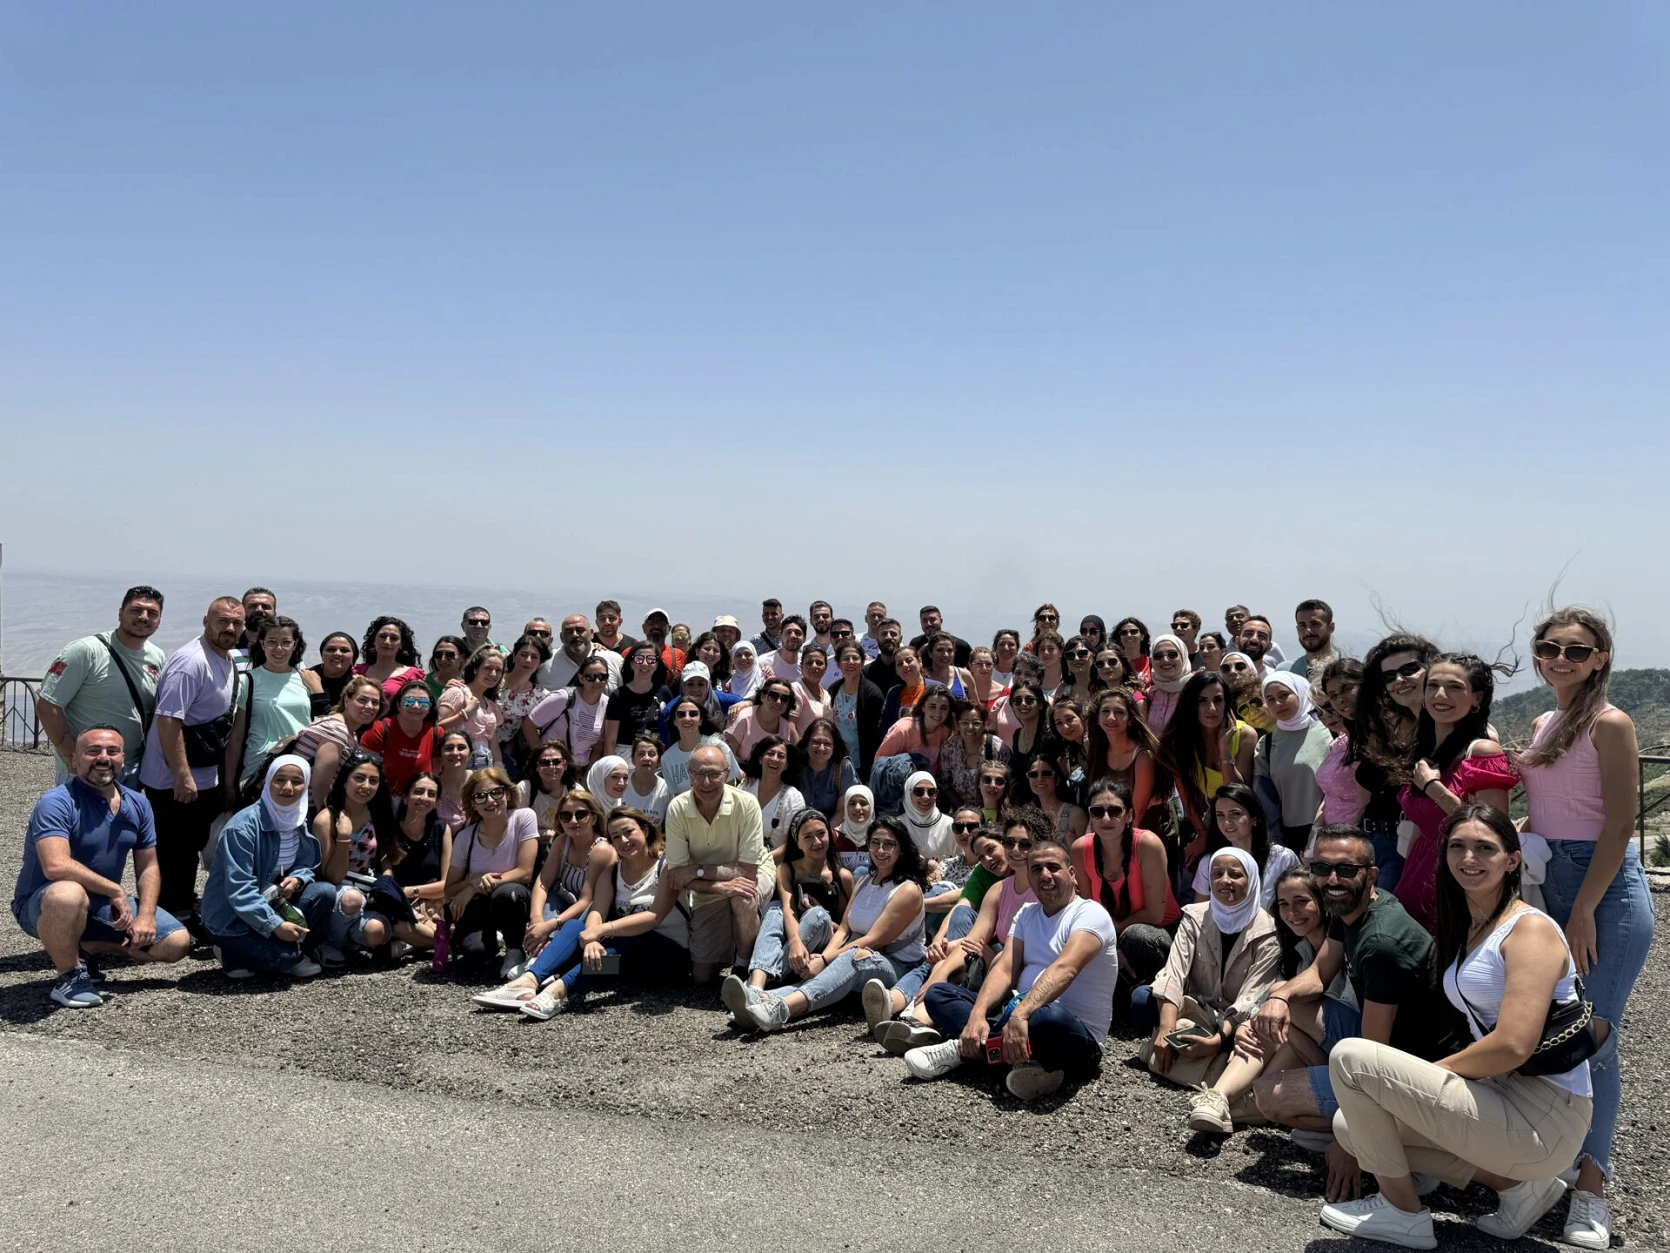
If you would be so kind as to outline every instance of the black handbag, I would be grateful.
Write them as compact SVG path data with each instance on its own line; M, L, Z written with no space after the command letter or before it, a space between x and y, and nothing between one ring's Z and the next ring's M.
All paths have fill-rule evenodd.
M1593 1004L1587 997L1581 977L1575 977L1574 1000L1551 1002L1540 1040L1530 1057L1513 1071L1528 1077L1543 1077L1563 1074L1592 1058L1599 1050L1603 1041L1597 1025L1605 1020L1595 1017ZM1460 968L1462 955L1458 953L1456 963L1456 989L1471 1019L1481 1036L1488 1034L1475 1010L1460 989Z

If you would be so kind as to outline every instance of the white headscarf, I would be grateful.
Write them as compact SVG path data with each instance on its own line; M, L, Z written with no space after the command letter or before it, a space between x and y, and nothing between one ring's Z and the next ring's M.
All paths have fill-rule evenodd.
M1150 676L1154 687L1169 693L1181 692L1193 671L1193 665L1190 659L1188 649L1175 634L1163 634L1153 639L1150 650L1151 667ZM1152 653L1165 643L1170 643L1180 656L1180 677L1175 680L1164 680L1152 663Z
M902 815L916 845L924 858L939 859L951 856L956 849L951 820L938 809L937 801L931 802L926 810L922 809L913 791L922 782L938 787L937 780L928 771L916 771L907 778L904 787L904 809Z
M1246 663L1256 676L1258 665L1249 655L1239 651L1227 651L1220 657L1219 666L1221 671L1223 663L1233 658L1239 658Z
M311 764L300 755L286 754L275 759L268 765L260 797L260 807L277 832L284 835L305 826L305 812L308 801L311 776ZM276 772L283 766L295 766L302 774L303 786L297 800L288 805L281 806L271 797L270 788Z
M1208 872L1208 899L1212 917L1222 935L1237 935L1251 924L1261 908L1261 872L1252 855L1247 851L1231 846L1219 850L1212 855L1211 863L1228 856L1237 860L1246 872L1248 883L1246 895L1238 906L1230 907L1220 901L1212 890L1210 868Z
M607 792L604 785L609 775L616 769L626 769L630 786L631 764L622 757L613 754L604 757L589 768L586 779L586 790L596 798L607 813L622 804L624 798L616 799Z
M1278 720L1277 727L1284 731L1304 731L1315 721L1313 705L1309 696L1310 684L1307 678L1294 673L1282 671L1273 671L1265 675L1260 690L1266 694L1271 686L1283 686L1293 693L1298 701L1298 710L1292 718Z
M751 698L766 677L756 662L756 651L752 643L746 640L740 640L732 649L732 673L726 685L728 692L744 699ZM745 665L742 659L745 654L748 659Z
M867 848L869 820L863 823L855 823L850 819L847 806L851 799L861 796L869 802L871 807L871 822L875 818L874 797L870 787L858 784L848 788L842 798L840 832L857 848Z

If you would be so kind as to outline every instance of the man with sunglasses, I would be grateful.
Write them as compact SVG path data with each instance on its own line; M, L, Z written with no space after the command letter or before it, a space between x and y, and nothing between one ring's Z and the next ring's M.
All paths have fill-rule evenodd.
M606 691L612 694L622 681L623 658L594 641L590 623L585 616L576 614L563 619L560 629L560 646L536 673L535 684L553 692L573 685L580 666L591 656L601 656L610 671Z
M1202 626L1202 619L1197 612L1186 608L1175 610L1171 616L1170 630L1183 644L1187 652L1191 668L1198 667L1198 653L1197 638Z
M1319 886L1330 925L1328 937L1312 965L1294 978L1276 985L1242 1036L1243 1043L1260 1048L1269 1062L1253 1090L1259 1111L1273 1122L1297 1129L1299 1143L1325 1148L1328 1162L1326 1197L1331 1202L1360 1196L1361 1177L1356 1160L1331 1138L1333 1113L1337 1110L1326 1057L1337 1040L1360 1036L1433 1061L1451 1054L1455 1024L1437 987L1435 948L1432 937L1391 894L1377 891L1374 845L1358 828L1341 823L1318 827L1308 868ZM1356 1013L1324 996L1342 970L1357 1007Z
M468 653L472 654L481 647L490 644L501 653L506 653L508 649L490 639L491 623L491 614L485 607L473 606L464 611L461 620L461 631L468 647Z

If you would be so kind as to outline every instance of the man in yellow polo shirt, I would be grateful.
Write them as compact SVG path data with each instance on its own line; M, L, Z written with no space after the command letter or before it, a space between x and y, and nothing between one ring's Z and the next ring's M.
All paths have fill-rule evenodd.
M728 771L723 749L709 746L696 749L689 757L690 790L672 799L665 818L666 870L675 889L691 892L690 947L693 978L699 984L714 981L722 968L748 961L760 925L761 905L770 898L775 869L764 840L761 814L757 798L725 783Z

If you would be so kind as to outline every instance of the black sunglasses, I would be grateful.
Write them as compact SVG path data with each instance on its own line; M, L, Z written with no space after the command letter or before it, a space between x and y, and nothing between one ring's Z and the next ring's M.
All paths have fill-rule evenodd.
M1597 647L1584 644L1571 644L1563 646L1553 641L1538 640L1532 646L1533 655L1540 660L1551 661L1559 658L1563 655L1565 659L1575 663L1585 662L1597 651Z
M1383 678L1389 679L1407 680L1422 672L1425 668L1425 663L1418 661L1410 661L1391 669L1382 668L1381 673Z
M1072 650L1067 654L1070 658L1077 659L1087 658L1091 656L1091 651L1087 648L1081 648Z
M1088 811L1091 818L1116 818L1122 816L1127 812L1123 806L1113 806L1091 805Z
M1353 880L1371 867L1367 865L1348 862L1337 863L1317 860L1309 863L1309 870L1312 876L1321 881L1326 881L1332 874L1343 880Z
M973 822L953 822L952 829L954 833L967 833L977 830L980 824Z

